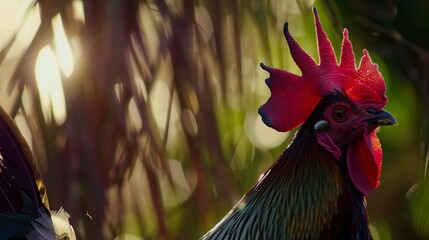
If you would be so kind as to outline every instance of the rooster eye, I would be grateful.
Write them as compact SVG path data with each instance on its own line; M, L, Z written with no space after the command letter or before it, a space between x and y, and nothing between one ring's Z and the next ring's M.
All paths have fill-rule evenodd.
M333 121L334 119L337 122L342 122L346 119L347 115L345 109L343 108L335 108L332 114Z
M376 114L377 112L374 108L370 108L366 111L371 114Z

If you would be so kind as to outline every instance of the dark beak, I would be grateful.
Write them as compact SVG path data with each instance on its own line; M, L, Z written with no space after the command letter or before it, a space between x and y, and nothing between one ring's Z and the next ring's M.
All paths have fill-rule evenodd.
M382 111L372 114L372 115L364 121L368 123L368 124L377 126L390 125L397 125L397 122L393 115L386 111L382 110Z

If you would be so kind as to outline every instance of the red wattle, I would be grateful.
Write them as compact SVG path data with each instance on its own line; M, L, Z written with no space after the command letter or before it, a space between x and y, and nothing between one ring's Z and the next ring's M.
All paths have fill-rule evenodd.
M375 132L376 131L368 132L365 127L363 134L359 137L353 141L349 147L347 154L347 159L348 171L351 179L355 187L365 195L366 195L377 187L378 187L381 172L382 158L382 149L378 138Z

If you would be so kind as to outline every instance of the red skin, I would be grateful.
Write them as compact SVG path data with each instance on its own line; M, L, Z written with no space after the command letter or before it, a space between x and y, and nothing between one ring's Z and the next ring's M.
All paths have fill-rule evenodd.
M367 111L357 106L351 108L349 104L341 103L337 103L326 109L323 115L323 120L327 122L329 126L329 130L316 131L315 134L317 140L320 145L330 152L339 160L341 154L341 150L348 145L347 154L347 164L350 177L356 188L366 195L379 185L379 180L381 171L382 155L382 150L375 130L378 126L371 126L365 121L372 115ZM335 118L334 112L339 110L343 111L345 115L344 119L339 120Z

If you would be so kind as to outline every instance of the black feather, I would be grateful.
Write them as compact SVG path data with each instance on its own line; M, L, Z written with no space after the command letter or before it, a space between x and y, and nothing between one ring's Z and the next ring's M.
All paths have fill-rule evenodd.
M8 123L2 118L0 118L0 154L3 160L3 165L1 173L4 180L5 180L13 187L5 191L19 189L26 193L40 208L43 204L41 201L34 174L28 162L26 155L23 150L23 148Z
M338 102L344 102L356 107L343 91L336 91L323 97L310 116L297 133L294 140L279 158L221 222L205 235L201 239L370 239L366 211L365 198L351 183L344 159L338 160L317 143L314 133L314 126L320 119L324 111L332 104Z
M23 236L35 229L33 224L43 217L48 216L50 222L50 213L48 209L44 186L37 165L34 161L30 150L28 146L13 120L7 114L0 106L0 239L7 239L11 236L18 237ZM48 222L46 225L51 229L52 224ZM43 194L41 195L39 190L42 190Z

